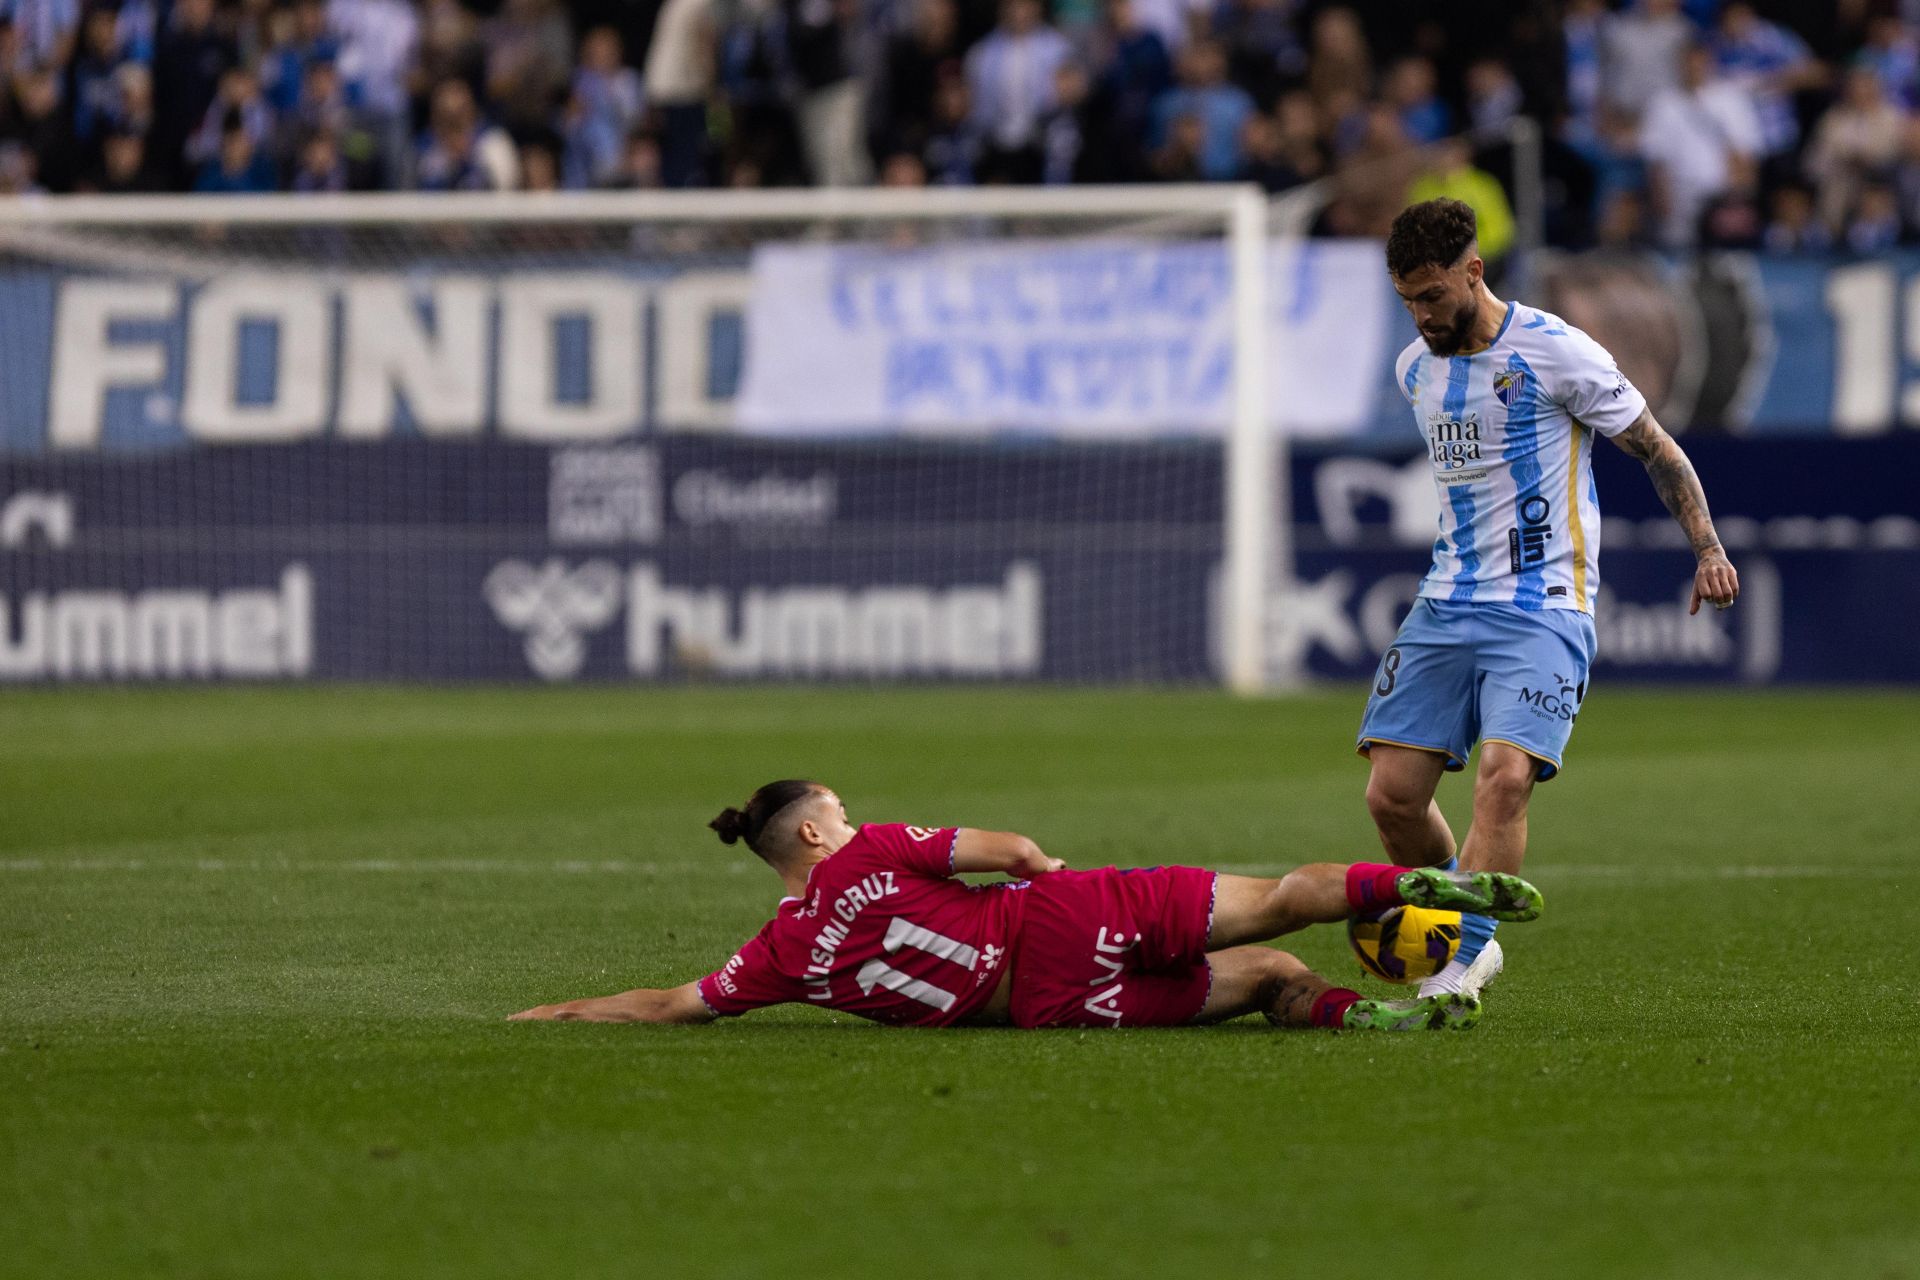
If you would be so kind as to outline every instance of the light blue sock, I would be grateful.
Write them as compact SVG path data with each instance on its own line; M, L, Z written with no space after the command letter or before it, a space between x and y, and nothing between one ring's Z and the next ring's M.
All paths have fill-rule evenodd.
M1471 965L1494 935L1497 922L1487 917L1469 914L1462 914L1461 939L1453 960L1462 965ZM1444 870L1451 871L1459 869L1457 856L1441 864Z
M1485 916L1464 913L1461 918L1461 939L1453 961L1462 965L1471 965L1494 935L1497 922Z

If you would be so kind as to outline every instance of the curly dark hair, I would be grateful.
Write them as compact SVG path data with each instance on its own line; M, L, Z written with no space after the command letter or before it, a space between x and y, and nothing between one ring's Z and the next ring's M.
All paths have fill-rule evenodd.
M1477 239L1477 218L1471 206L1454 199L1442 197L1408 206L1394 218L1386 244L1387 266L1394 276L1403 278L1427 266L1451 267Z

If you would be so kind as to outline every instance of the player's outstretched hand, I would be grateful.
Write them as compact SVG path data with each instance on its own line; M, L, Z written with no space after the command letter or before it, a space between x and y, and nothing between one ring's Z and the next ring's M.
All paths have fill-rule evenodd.
M1729 608L1739 595L1738 574L1723 550L1716 548L1699 557L1689 614L1696 614L1702 602L1706 601L1721 609Z
M558 1004L548 1004L527 1009L510 1015L507 1020L516 1021L541 1020L570 1020L573 1015L565 1011L565 1006Z

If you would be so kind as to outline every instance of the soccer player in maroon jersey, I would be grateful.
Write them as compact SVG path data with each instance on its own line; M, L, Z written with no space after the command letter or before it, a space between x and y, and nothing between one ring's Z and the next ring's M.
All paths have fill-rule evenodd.
M1398 1001L1371 1000L1327 982L1290 954L1254 944L1304 927L1404 904L1530 921L1541 909L1540 893L1517 876L1374 864L1312 864L1271 880L1176 866L1072 871L1023 835L974 829L850 824L841 799L824 784L790 779L761 787L743 810L727 809L710 824L728 845L742 840L779 875L787 890L773 920L717 971L673 989L641 990L529 1008L512 1019L700 1023L779 1003L808 1003L887 1023L926 1026L1009 1022L1018 1027L1165 1026L1215 1022L1257 1012L1279 1026L1398 1030L1465 1028L1479 1017L1477 997L1455 993ZM975 885L954 878L961 873L1004 873L1012 882Z

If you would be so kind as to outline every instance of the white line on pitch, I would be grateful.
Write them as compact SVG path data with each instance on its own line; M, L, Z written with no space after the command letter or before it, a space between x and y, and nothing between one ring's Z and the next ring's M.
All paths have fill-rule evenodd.
M669 862L611 859L405 859L377 858L333 860L80 858L0 858L0 872L128 872L147 871L225 873L319 872L385 874L738 875L753 869L751 862ZM1544 882L1566 879L1663 881L1686 880L1795 879L1862 877L1895 878L1915 873L1912 866L1757 865L1707 866L1692 865L1642 866L1591 863L1546 865L1534 872ZM1222 864L1214 869L1242 875L1281 875L1290 868L1276 864Z

